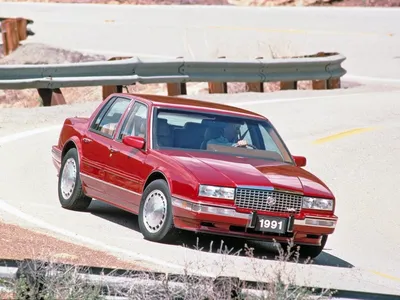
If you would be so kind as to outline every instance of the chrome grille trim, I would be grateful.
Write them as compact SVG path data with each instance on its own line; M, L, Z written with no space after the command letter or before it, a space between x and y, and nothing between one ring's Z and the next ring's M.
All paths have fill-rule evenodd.
M280 212L293 213L297 214L301 212L303 196L299 194L276 191L272 189L270 190L262 188L248 188L240 187L236 189L235 201L235 205L239 208L255 210L261 211ZM272 198L276 201L273 205L268 205L268 200Z

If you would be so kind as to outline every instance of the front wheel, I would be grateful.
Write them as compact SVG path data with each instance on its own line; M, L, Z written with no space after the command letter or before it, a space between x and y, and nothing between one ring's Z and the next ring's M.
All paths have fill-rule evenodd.
M58 184L58 191L59 201L62 207L66 209L75 210L85 210L90 204L92 199L84 194L79 174L79 163L77 151L74 147L67 152L62 161L59 177Z
M176 230L173 223L173 218L170 192L167 184L165 180L159 179L150 183L146 188L143 194L140 206L138 219L139 223L139 228L145 239L156 242L167 243L176 239Z

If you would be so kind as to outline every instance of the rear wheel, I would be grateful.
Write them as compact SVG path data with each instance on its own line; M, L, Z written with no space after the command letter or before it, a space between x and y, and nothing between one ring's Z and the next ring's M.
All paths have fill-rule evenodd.
M77 152L77 148L72 148L67 152L62 161L58 182L58 194L60 203L63 208L73 210L85 210L90 204L92 199L84 194L79 174L79 161Z
M140 205L138 220L139 222L139 228L145 239L156 242L166 243L175 241L177 237L176 230L173 223L173 218L170 192L166 180L158 179L149 184L144 191Z

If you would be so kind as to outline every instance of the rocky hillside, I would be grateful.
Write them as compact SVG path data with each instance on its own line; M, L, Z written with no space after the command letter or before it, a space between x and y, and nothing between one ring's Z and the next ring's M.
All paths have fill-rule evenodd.
M120 4L145 5L223 5L246 6L369 6L392 7L400 7L400 0L0 0L0 2L37 2L60 3L85 3Z

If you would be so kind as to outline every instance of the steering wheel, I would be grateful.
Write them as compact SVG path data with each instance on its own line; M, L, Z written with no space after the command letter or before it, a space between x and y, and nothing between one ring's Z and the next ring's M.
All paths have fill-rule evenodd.
M247 149L247 147L254 149L257 149L254 145L250 144L245 145ZM232 146L237 147L242 147L244 146L239 146L238 143L236 143Z

